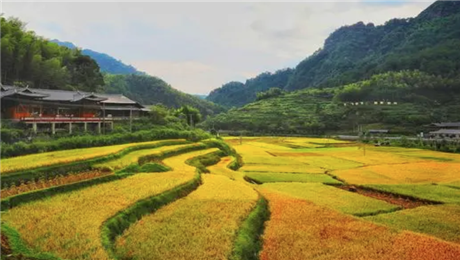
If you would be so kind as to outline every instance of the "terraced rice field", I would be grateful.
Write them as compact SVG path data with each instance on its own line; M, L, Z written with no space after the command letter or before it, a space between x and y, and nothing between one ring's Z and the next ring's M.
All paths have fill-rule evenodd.
M244 175L242 172L234 171L230 169L227 167L235 158L228 156L230 157L225 157L221 158L221 161L215 165L208 167L208 168L212 174L224 176L232 180L244 182Z
M314 183L319 182L317 183L337 184L341 184L341 182L334 179L330 176L323 174L297 174L287 173L265 172L246 172L246 176L250 179L255 181L259 183L282 182L297 182Z
M367 185L364 187L369 187L378 190L405 195L418 198L432 201L436 201L444 203L455 203L460 204L460 189L457 189L446 186L441 185L425 184L412 185L408 184L400 184L398 185Z
M119 145L99 147L67 150L62 151L50 152L28 155L5 159L1 159L1 171L2 175L12 172L28 169L73 162L80 161L105 156L119 152L127 148L142 145L153 145L165 141L178 142L178 143L186 141L184 140L164 140L160 141L156 141L136 143L132 143Z
M268 199L271 215L270 219L266 224L266 228L262 239L263 247L260 256L260 260L279 259L321 259L340 260L345 259L412 260L440 259L449 260L457 259L460 254L460 245L446 242L410 232L399 232L386 227L345 215L333 210L317 205L312 202L283 194L262 187L260 191Z
M339 189L319 183L269 183L261 186L264 189L268 189L292 196L292 197L304 199L312 202L318 205L334 209L341 212L354 215L369 215L384 212L390 212L399 208L396 206L382 201Z
M460 163L431 162L423 162L399 164L384 164L344 170L334 172L334 175L353 184L380 184L421 183L446 183L458 180L460 173Z
M127 155L117 159L107 162L94 165L94 168L109 168L115 170L121 169L130 165L138 163L139 158L144 156L158 154L165 151L169 151L191 146L196 146L199 144L182 144L184 145L179 145L165 146L157 148L139 150L128 153Z
M239 157L231 151L216 164L208 167L209 173L200 175L201 183L187 191L181 191L165 205L149 204L145 202L163 200L179 186L192 180L198 181L196 168L185 163L189 158L201 156L205 165L217 162L216 155L202 157L218 148L205 149L203 144L180 144L133 151L121 157L91 166L97 169L112 169L108 174L122 179L55 194L45 199L38 198L2 212L2 224L17 231L24 243L20 244L17 237L2 234L2 251L24 252L22 247L29 248L32 256L45 252L64 259L253 259L269 260L273 259L361 260L458 260L460 255L460 155L404 148L363 146L330 139L271 137L253 137L249 138L231 138L227 140L243 159L244 165L235 172L227 167ZM23 166L19 163L20 157L5 160L10 171L83 160L119 152L131 145L105 147L57 152L53 155L30 155L30 161ZM143 157L198 145L202 150L169 157L160 162L172 168L169 172L153 173L133 173L122 170L136 164ZM109 222L114 223L112 236L107 242L103 233ZM32 189L15 197L40 195L40 189ZM412 208L402 205L413 200ZM129 215L138 210L142 215Z
M367 217L365 219L391 227L400 230L409 230L434 236L451 242L460 243L460 205L453 205L448 204L444 205L436 205L420 207L392 213L390 214L385 214Z
M232 243L238 230L239 225L255 204L258 196L254 190L243 183L233 181L224 176L212 175L202 175L203 183L197 190L186 197L164 207L153 214L142 219L126 231L116 242L118 254L123 258L148 259L226 259L232 251Z
M171 166L174 170L170 172L160 173L147 173L139 174L120 180L102 184L77 191L55 196L49 199L22 205L12 209L2 214L2 221L6 221L9 225L18 230L25 242L38 251L49 252L66 259L110 259L100 240L100 227L103 222L119 211L140 200L160 193L191 180L195 174L195 168L184 163L187 159L215 151L215 148L201 151L189 153L166 159L164 163Z

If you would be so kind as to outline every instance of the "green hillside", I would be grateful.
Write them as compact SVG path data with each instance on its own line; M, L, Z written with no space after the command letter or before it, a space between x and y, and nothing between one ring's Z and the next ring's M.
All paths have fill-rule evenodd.
M213 90L206 99L213 102L229 108L232 107L239 107L256 100L256 94L259 92L265 91L273 87L282 88L288 83L289 77L293 74L293 69L284 69L271 73L267 72L261 74L254 78L247 80L245 84L238 82L230 82L217 89Z
M460 77L449 79L431 75L418 71L401 71L375 75L367 80L335 88L316 89L312 88L283 94L279 96L254 102L240 108L235 108L211 118L204 122L203 127L230 130L246 130L261 133L285 133L312 134L337 133L351 133L361 124L365 129L378 128L385 128L397 133L415 133L431 122L446 121L460 121Z

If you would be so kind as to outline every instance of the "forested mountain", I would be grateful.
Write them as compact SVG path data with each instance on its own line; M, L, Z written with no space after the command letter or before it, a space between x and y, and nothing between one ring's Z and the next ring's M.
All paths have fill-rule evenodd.
M138 71L134 66L124 64L122 61L118 60L107 54L98 52L88 49L83 49L82 54L89 56L97 62L102 72L113 74L146 74ZM69 42L62 42L55 39L50 41L72 49L78 48L73 43Z
M361 22L351 26L345 26L337 30L326 39L324 47L303 61L295 68L295 72L286 87L287 90L295 90L310 87L333 87L357 81L378 73L408 69L413 70L417 69L432 74L446 76L457 75L460 71L460 52L458 51L460 44L460 1L437 1L415 18L405 19L393 19L381 26L375 26L371 24L366 25Z
M240 82L230 82L217 89L212 91L207 98L207 100L214 102L228 108L233 106L238 107L256 100L256 93L259 92L265 91L271 88L284 88L293 72L293 69L284 69L275 72L275 73L266 72L261 74L254 78L247 80L244 84Z
M30 31L26 31L24 23L16 19L6 19L1 16L1 80L2 84L28 85L32 87L40 88L61 89L75 89L87 91L97 91L104 85L103 78L95 61L89 57L82 54L79 50L62 47L43 38L35 35L35 33Z
M252 103L240 108L234 108L225 113L220 114L205 121L202 127L229 130L244 130L262 133L324 134L334 132L351 133L360 125L367 129L389 129L394 133L415 133L423 129L424 125L434 122L447 121L460 121L460 76L453 78L445 78L428 74L420 71L400 71L374 75L369 79L334 88L313 88L281 94Z
M366 24L360 22L350 26L344 26L336 30L326 39L323 47L299 63L294 70L289 73L289 80L283 85L271 85L266 88L258 88L255 92L264 91L271 87L278 87L287 91L291 91L314 87L324 88L329 87L335 87L365 79L373 75L390 71L411 70L417 70L445 77L451 77L460 73L460 1L439 1L434 3L415 18L403 19L393 19L380 26L376 26L372 23ZM248 89L233 83L212 91L208 99L227 107L240 106L255 100L255 93L251 93L251 98L245 99Z
M115 75L107 74L103 77L106 83L104 92L109 93L120 93L145 105L152 105L160 103L168 107L178 108L182 106L187 105L197 108L204 116L211 115L224 111L223 108L211 102L204 100L192 95L181 92L173 88L164 81L156 77L144 75L137 75L133 74L129 75Z

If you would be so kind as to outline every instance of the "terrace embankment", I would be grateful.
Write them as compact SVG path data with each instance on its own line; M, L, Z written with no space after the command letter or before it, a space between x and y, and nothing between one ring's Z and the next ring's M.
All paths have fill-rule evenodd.
M369 197L384 201L401 207L404 209L417 208L415 207L430 205L441 204L440 202L430 201L408 196L386 192L378 191L370 188L351 185L332 185L335 187Z

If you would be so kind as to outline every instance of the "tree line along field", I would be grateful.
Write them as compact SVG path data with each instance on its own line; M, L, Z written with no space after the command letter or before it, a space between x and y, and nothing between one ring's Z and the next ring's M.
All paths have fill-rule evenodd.
M223 140L206 140L194 143L183 140L167 140L35 154L1 160L2 170L2 233L2 259L11 259L11 255L28 259L386 259L460 259L460 155L413 149L368 146L330 139L310 138L261 137L229 138Z

